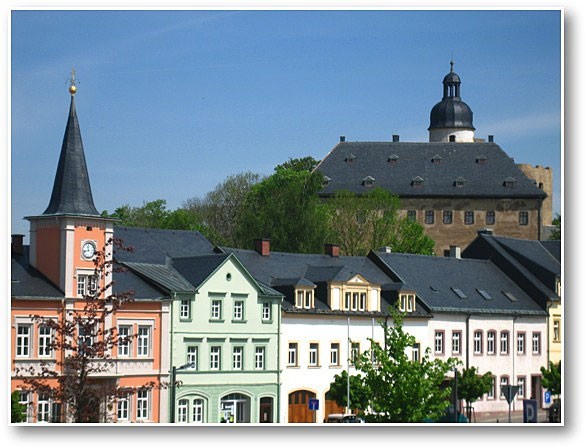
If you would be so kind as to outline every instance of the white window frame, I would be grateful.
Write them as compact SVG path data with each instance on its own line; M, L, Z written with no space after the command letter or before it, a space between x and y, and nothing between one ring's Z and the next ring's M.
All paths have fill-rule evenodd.
M182 299L180 302L180 319L183 320L189 320L191 316L191 300L189 299Z
M298 365L298 343L296 342L289 342L288 347L288 363L287 365L291 367L297 367Z
M255 349L255 370L264 370L265 368L265 347L263 346L257 346Z
M271 302L265 301L262 305L262 320L265 321L270 321L272 318L272 306Z
M139 389L137 392L137 397L136 416L137 420L149 420L150 412L150 392L146 389Z
M37 400L37 422L51 422L51 413L52 401L48 393L38 393Z
M360 295L358 307L359 311L365 311L366 309L366 296L367 296L366 292L361 292Z
M232 369L235 370L243 370L244 351L244 347L242 346L233 346L232 353Z
M180 399L177 403L177 422L180 423L187 423L189 417L188 413L189 407L189 400L187 399Z
M128 395L124 395L117 398L116 404L117 408L117 421L128 421L130 418L130 401Z
M360 343L358 342L351 342L351 352L350 350L351 355L350 360L352 365L354 365L356 360L360 355Z
M77 295L80 299L87 295L93 295L97 292L98 288L98 278L94 272L86 272L80 271L76 273L77 279Z
M444 353L444 332L439 330L436 330L434 336L434 354L439 355L443 355Z
M318 367L319 365L319 343L317 342L311 342L309 345L309 356L308 365L311 367Z
M148 325L138 325L137 350L137 357L142 358L146 358L150 356L151 352L151 345L152 326Z
M239 299L234 301L233 312L233 320L241 321L244 320L244 300Z
M336 342L337 343L331 343L330 346L330 365L333 366L339 366L340 364L340 344Z
M525 354L526 346L526 333L524 332L518 332L517 335L517 343L516 348L518 356L519 355L523 355Z
M50 358L54 355L51 346L53 339L53 331L51 327L44 325L38 325L38 358Z
M216 371L221 370L221 346L211 346L210 349L210 370L212 370Z
M553 342L561 342L561 319L559 318L555 318L553 319L552 328L553 338Z
M483 335L481 330L475 330L473 336L473 353L476 355L482 355L483 353L483 345L482 343Z
M420 343L415 343L412 347L412 349L411 358L413 362L420 362L420 355L421 347Z
M205 403L203 399L201 398L196 398L193 400L192 407L192 423L204 423L204 417Z
M495 398L496 377L492 375L491 380L491 386L488 392L487 393L487 399L490 400L496 399Z
M541 353L541 332L533 332L532 337L532 353L535 355L540 355Z
M21 358L27 358L31 357L32 349L33 349L32 342L32 331L33 327L32 324L17 324L16 335L16 357Z
M119 324L118 329L119 341L117 345L117 349L118 357L128 357L132 356L132 342L131 344L133 326L130 324Z
M509 332L504 330L505 331L501 331L500 336L500 354L503 355L508 355L509 353Z
M503 386L505 386L509 385L509 377L507 376L501 376L500 379L500 398L504 399L506 398L503 390Z
M80 325L78 325L78 329L77 342L79 354L83 354L82 345L83 343L87 347L91 347L94 345L95 329L88 335L86 335L83 331L84 326Z
M459 355L461 354L461 348L462 332L458 330L454 330L453 332L452 330L452 354Z
M496 340L496 331L491 330L487 332L487 349L486 351L487 355L494 355L496 352L496 346L495 348Z
M295 307L298 308L303 308L304 300L305 295L303 290L297 290L296 293L296 298Z
M221 320L222 318L222 300L220 299L212 299L211 304L210 310L211 312L211 319L214 320Z
M30 422L30 413L31 405L30 401L31 392L30 392L26 390L19 390L19 404L20 404L25 407L24 415L25 417L25 422Z
M524 376L518 376L517 379L517 387L518 385L517 398L521 399L525 398L526 384L526 377Z
M189 368L192 370L198 370L198 362L199 346L195 345L188 345L186 349L186 359L188 365L189 363L192 367Z

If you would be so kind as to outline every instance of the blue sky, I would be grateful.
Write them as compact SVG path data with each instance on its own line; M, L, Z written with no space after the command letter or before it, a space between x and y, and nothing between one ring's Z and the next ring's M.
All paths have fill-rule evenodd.
M461 97L473 109L476 137L485 138L490 134L516 162L552 167L554 178L554 212L561 212L561 11L552 10L443 10L299 11L179 10L169 11L13 10L11 21L11 173L12 233L29 234L24 216L41 214L48 205L69 108L68 80L73 66L79 83L76 104L96 208L111 211L124 204L139 206L145 201L165 199L170 210L179 207L186 199L204 195L229 175L249 170L267 176L276 165L294 157L324 158L343 134L348 141L387 141L396 133L405 141L428 141L429 111L442 97L442 80L452 58L462 80Z

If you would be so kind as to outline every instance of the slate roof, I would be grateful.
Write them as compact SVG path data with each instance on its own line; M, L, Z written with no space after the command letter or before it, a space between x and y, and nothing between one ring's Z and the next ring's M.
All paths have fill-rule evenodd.
M12 254L11 261L11 293L12 297L25 298L63 298L63 292L51 282L41 273L30 265L29 260L29 246L23 246L23 255L18 255Z
M124 246L130 246L134 248L134 252L116 251L115 258L121 262L133 262L157 264L165 265L167 258L177 258L208 254L214 254L213 245L197 231L192 231L157 229L133 227L114 226L114 236L121 239Z
M512 280L490 261L392 253L370 252L369 258L378 262L381 267L392 271L403 283L416 291L418 298L431 313L442 312L509 315L547 316L547 313ZM512 294L516 301L509 299L505 293ZM484 291L490 299L483 297Z
M271 252L269 256L262 256L253 250L249 250L221 247L221 251L234 254L254 277L264 283L281 291L301 285L318 287L326 283L338 281L345 282L358 275L362 276L367 281L381 286L382 292L381 310L386 311L390 305L388 292L398 290L398 285L366 257L359 257L345 256L333 257L329 255L313 254L301 254L278 252ZM290 296L282 305L284 311L306 314L316 313L347 314L346 311L331 310L325 301L323 295L315 294L315 309L311 310L295 308L293 304L294 298ZM429 317L427 312L418 309L418 313L413 313L411 317ZM384 313L360 312L352 312L352 314L379 315Z
M94 204L80 131L75 106L74 98L72 95L68 118L52 192L49 204L43 215L71 215L100 216Z
M370 188L363 185L363 179L368 176L374 177L374 187L382 187L402 197L528 197L543 198L547 195L515 165L513 160L496 143L435 143L393 142L339 142L315 169L330 179L319 194L323 196L331 195L340 190L347 190L357 193L365 193ZM504 185L507 178L515 179L511 188ZM418 176L424 180L420 186L416 186L414 180ZM456 186L456 181L459 177L464 180L463 186ZM438 155L442 163L432 163L432 159ZM352 162L345 161L351 153L354 157ZM397 160L393 163L389 162L389 158Z

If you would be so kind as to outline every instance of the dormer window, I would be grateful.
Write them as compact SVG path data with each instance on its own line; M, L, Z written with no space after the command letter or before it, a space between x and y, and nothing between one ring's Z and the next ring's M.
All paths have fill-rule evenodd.
M332 179L327 176L323 176L322 182L322 186L325 187L329 185Z
M345 158L345 162L348 163L353 163L355 161L356 157L354 154L350 154Z
M485 164L487 160L487 157L483 155L481 155L476 158L476 163L479 164Z
M348 311L350 310L355 311L366 311L366 299L367 295L365 291L347 291L345 294L344 305L344 309Z
M314 299L313 290L301 289L296 291L296 296L295 307L299 309L314 309Z
M369 176L366 176L362 181L362 185L366 187L370 187L374 186L375 180L373 177Z
M454 135L449 135L449 142L456 142L456 136Z
M431 160L432 164L441 164L443 160L443 158L439 155L435 155Z
M399 157L398 155L394 154L392 154L388 159L388 163L391 165L395 165L398 163Z
M415 311L415 295L413 294L400 294L399 301L399 309L401 312L410 313Z
M512 177L509 177L504 180L503 185L508 188L513 188L516 182L516 179Z
M465 179L462 177L458 177L454 182L454 186L458 188L460 188L464 187L465 183Z
M419 176L417 176L411 180L413 181L411 182L412 186L417 188L422 186L424 183L424 179Z

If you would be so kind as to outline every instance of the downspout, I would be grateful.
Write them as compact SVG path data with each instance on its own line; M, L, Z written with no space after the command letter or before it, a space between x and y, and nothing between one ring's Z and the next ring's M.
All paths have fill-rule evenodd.
M466 319L466 359L465 364L467 370L469 367L469 345L470 347L469 340L469 321L472 315L468 315Z
M511 336L510 347L512 358L512 373L511 384L514 384L518 386L515 375L515 359L516 355L515 336L515 323L518 318L518 316L514 316L513 318L512 325L512 332ZM513 410L515 410L515 400L513 400ZM527 385L525 385L526 389Z
M280 359L281 349L281 331L282 309L282 304L278 303L278 310L277 333L277 387L277 407L276 405L277 415L276 422L280 424L280 420L281 410L280 408L281 404L281 391L282 387L281 382L281 363ZM280 303L283 299L282 297Z
M176 292L172 292L172 298L170 306L170 323L169 321L170 329L170 334L169 349L170 353L169 357L169 361L171 369L170 373L171 377L171 382L170 386L172 392L169 397L170 404L169 409L169 420L174 424L175 402L175 386L174 363L173 359L174 323L174 308L176 297Z
M550 300L549 300L546 307L547 310L546 325L547 349L546 354L546 367L549 368L550 358L550 309L553 304L554 303Z

